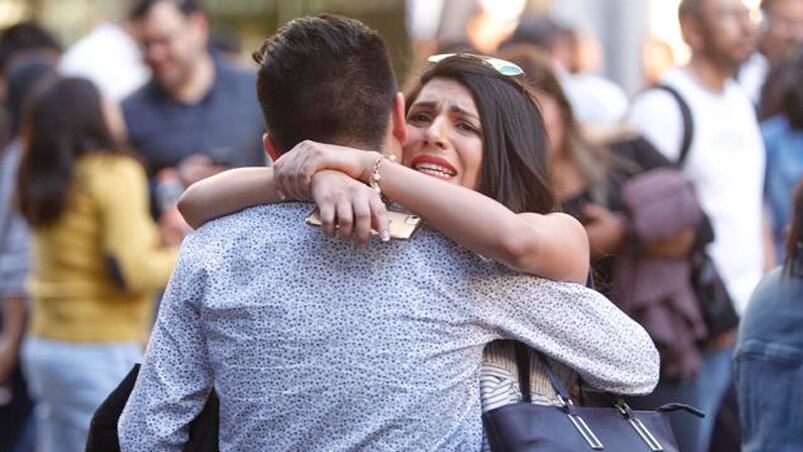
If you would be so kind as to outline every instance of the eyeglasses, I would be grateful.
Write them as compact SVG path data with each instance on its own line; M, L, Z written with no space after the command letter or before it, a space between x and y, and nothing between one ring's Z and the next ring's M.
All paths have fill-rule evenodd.
M449 58L454 57L471 58L479 60L491 67L500 74L506 76L516 76L524 73L523 69L519 66L511 62L493 57L468 53L449 53L447 54L439 54L428 57L428 62L437 63Z

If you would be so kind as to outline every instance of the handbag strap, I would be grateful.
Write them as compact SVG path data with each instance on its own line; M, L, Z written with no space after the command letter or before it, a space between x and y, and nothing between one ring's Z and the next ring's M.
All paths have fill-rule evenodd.
M527 403L531 403L532 397L530 387L531 389L530 372L531 366L529 350L527 346L521 342L515 341L515 351L516 363L518 371L518 378L520 390L522 396L522 400Z
M519 376L519 382L523 400L528 403L532 402L530 377L531 369L530 351L543 365L547 377L553 389L560 399L565 408L572 404L568 390L564 387L555 373L546 356L542 353L529 347L523 343L516 341L515 346L516 359Z

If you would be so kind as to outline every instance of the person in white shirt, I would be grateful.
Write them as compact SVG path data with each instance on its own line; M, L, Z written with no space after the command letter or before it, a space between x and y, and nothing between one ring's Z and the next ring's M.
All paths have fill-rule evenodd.
M61 60L60 69L63 74L88 78L96 84L106 96L119 102L140 87L150 79L150 71L143 63L140 49L132 36L132 30L127 22L121 24L104 21L96 26L92 31L74 44L66 51Z
M706 249L714 261L738 311L743 312L751 294L762 275L764 259L762 232L762 197L765 160L763 143L753 107L747 95L732 77L737 67L747 59L753 51L754 33L749 11L741 0L685 0L681 3L679 16L684 38L692 50L691 60L685 67L672 69L665 74L661 82L677 92L690 109L693 133L691 144L683 166L684 173L694 184L700 201L714 228L715 239ZM687 382L689 401L708 414L701 424L696 448L690 450L707 451L716 411L730 381L732 332L709 340L711 344L704 354L701 370L694 382ZM678 161L685 130L680 104L670 93L662 90L650 90L637 97L633 103L629 115L629 122L653 143L669 160ZM676 382L661 382L659 389L681 384Z

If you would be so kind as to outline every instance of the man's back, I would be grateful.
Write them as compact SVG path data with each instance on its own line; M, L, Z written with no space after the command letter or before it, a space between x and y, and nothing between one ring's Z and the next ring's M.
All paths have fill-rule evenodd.
M610 344L621 332L593 331L572 344L557 344L554 338L563 327L588 331L591 318L601 325L616 325L637 338L645 333L602 299L584 299L580 292L589 293L580 285L556 285L533 277L517 276L460 248L436 232L424 227L410 242L372 243L367 250L321 237L320 231L302 224L311 207L306 204L257 207L207 224L188 239L163 303L140 378L121 421L121 443L126 449L168 450L185 439L180 429L198 413L212 383L221 399L220 450L473 450L479 448L481 437L478 373L484 344L500 337L522 337L550 355L604 380L596 382L611 389L648 390L653 383L654 351L631 344ZM535 298L547 285L564 287L541 299ZM592 372L587 367L599 355L608 362ZM548 322L555 327L549 334L537 332L536 325ZM608 356L616 347L618 359Z
M406 243L372 244L374 250L363 250L349 245L335 246L317 237L321 231L301 225L310 208L305 205L281 208L262 208L216 222L198 235L212 241L199 256L215 277L209 281L202 310L207 312L207 346L221 400L221 440L256 437L267 448L308 450L326 437L333 441L321 449L340 450L369 445L379 449L416 449L440 445L450 448L478 444L479 418L459 419L474 410L480 399L462 381L473 373L469 363L479 363L481 347L473 346L474 357L455 361L454 348L464 348L472 355L472 339L461 325L451 325L452 320L475 318L470 312L456 313L464 303L456 302L453 288L443 287L442 268L455 269L454 262L432 265L430 252L421 253L423 244L444 250L453 245L441 236L423 230L414 247ZM448 387L456 388L454 397L432 396ZM441 430L444 423L455 429L454 433ZM307 425L286 425L290 419ZM248 422L256 415L260 423ZM447 260L457 253L444 253ZM436 297L444 302L431 305Z

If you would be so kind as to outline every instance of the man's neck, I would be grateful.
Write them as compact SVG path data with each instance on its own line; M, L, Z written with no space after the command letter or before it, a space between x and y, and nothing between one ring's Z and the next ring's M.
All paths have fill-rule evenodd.
M186 103L196 103L209 91L214 81L215 75L215 66L211 55L205 52L200 59L188 78L184 83L172 90L170 94L177 100Z
M686 68L697 81L710 91L717 92L721 92L724 88L727 81L733 74L732 70L716 64L709 59L699 55L693 55Z

